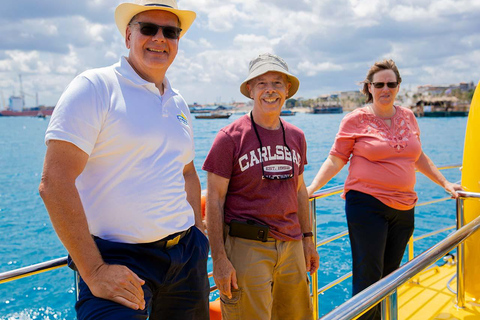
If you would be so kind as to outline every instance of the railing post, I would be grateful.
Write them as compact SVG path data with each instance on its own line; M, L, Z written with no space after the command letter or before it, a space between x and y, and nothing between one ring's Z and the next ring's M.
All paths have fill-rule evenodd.
M79 286L78 288L79 282L79 273L76 271L74 271L74 284L75 296L76 300L74 301L78 302L79 296Z
M314 319L319 319L318 291L318 270L313 274L311 276L311 283L313 299L313 303ZM317 228L316 205L316 199L314 198L310 203L310 219L312 227L313 237L315 248L317 248Z
M408 261L412 260L414 257L414 242L413 233L409 240L408 245Z
M457 303L457 307L461 308L465 308L465 294L464 271L464 243L462 242L457 248ZM464 199L460 197L457 200L457 211L456 209L457 217L457 230L464 226Z
M392 294L388 295L382 300L381 305L382 320L397 320L398 318L397 294L397 293L396 289Z

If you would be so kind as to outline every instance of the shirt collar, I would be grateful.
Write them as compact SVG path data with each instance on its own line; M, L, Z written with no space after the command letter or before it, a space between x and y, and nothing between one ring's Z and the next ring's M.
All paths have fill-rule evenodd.
M127 60L125 56L122 56L119 62L114 65L116 72L126 79L130 80L132 82L137 85L146 87L150 91L159 95L160 95L159 91L156 87L154 83L149 82L140 77ZM173 89L170 84L169 80L165 77L163 82L164 88L164 96L173 96L178 95L177 90Z

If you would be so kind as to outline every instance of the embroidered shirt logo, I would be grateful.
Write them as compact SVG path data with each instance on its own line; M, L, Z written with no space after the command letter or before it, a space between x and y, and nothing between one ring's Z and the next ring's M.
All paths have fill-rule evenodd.
M388 128L383 120L377 118L371 115L364 114L360 120L360 124L364 125L365 124L368 126L365 129L366 133L374 135L381 138L389 144L398 153L402 152L408 146L409 140L412 134L412 130L403 113L400 113L396 118L392 120L391 128Z
M188 121L184 113L183 112L182 110L181 114L177 115L177 119L182 123L187 126L188 126Z

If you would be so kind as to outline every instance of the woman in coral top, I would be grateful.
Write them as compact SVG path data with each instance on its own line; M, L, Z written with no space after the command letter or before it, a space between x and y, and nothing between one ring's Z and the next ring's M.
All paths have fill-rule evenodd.
M310 196L338 173L350 159L349 173L345 183L342 197L347 200L345 207L351 245L353 265L353 296L399 267L408 241L414 230L414 207L418 198L414 190L416 168L456 198L456 190L461 190L461 186L447 181L424 152L421 147L419 128L412 110L393 105L401 83L399 72L393 60L386 60L376 63L371 67L364 82L362 92L366 95L368 104L347 114L342 121L334 143L328 157L322 165L311 185L307 189ZM380 306L376 306L359 319L380 319Z

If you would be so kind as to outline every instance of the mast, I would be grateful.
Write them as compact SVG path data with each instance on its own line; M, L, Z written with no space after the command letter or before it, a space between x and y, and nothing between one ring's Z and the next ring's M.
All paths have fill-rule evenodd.
M4 99L3 91L0 91L1 100L2 104L0 108L0 110L7 109L5 102L5 97Z
M20 96L22 100L22 110L25 106L25 98L23 89L22 78L20 73L19 75L20 91Z

